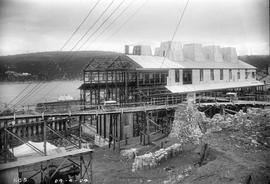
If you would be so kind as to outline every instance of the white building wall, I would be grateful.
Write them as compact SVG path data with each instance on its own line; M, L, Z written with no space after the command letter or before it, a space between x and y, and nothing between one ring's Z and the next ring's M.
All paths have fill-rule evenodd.
M175 72L172 68L172 70L169 70L168 73L167 81L167 85L175 85Z
M255 72L255 77L256 75L256 71L254 70L248 70L249 73L248 78L249 79L245 79L245 69L239 69L241 70L236 69L232 69L232 79L229 78L229 69L223 69L223 80L220 80L220 69L214 69L214 80L211 80L211 74L210 69L203 69L204 72L203 81L200 81L200 69L193 69L192 72L192 84L196 85L200 84L219 83L232 82L243 81L247 81L256 80L256 76L255 78L252 78L252 72ZM170 71L169 69L167 80L167 85L183 85L183 69L179 69L179 82L175 82L175 69L171 69ZM240 79L238 79L238 71L240 71Z
M196 69L192 70L192 84L200 84L201 83L200 80L200 70Z
M179 71L180 77L179 82L180 80L179 85L181 85L183 84L183 70L181 68Z
M237 81L237 71L239 70L233 69L232 70L232 81L235 82Z
M205 83L207 83L211 82L210 77L210 71L211 70L207 69L205 70L204 71L204 79Z
M240 71L240 81L245 81L245 71L246 70L242 69Z
M223 71L224 79L223 77L224 81L223 79L224 82L229 82L229 70L228 69L224 69Z

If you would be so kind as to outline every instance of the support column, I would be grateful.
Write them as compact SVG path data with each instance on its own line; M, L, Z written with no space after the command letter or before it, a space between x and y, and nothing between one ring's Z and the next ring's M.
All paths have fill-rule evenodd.
M109 114L110 119L109 126L109 148L110 148L112 140L112 133L113 135L112 124L113 124L112 121L113 121L112 118L113 115L111 114Z
M102 136L102 115L101 114L97 117L99 117L99 128L100 128L99 132L100 134L98 135Z
M47 127L46 129L47 124L45 119L42 121L44 122L43 125L43 137L44 145L43 143L44 151L45 155L47 155L47 144L46 146L47 142L47 137L46 133Z
M83 119L81 119L85 116L79 116L79 146L80 150L82 146L81 145L81 141L82 131L82 127L81 127Z
M104 115L103 118L104 116L103 126L104 138L106 138L106 115L104 113Z
M7 138L8 134L5 130L4 132L4 147L5 153L8 149L7 143L8 145L8 139ZM7 125L7 121L4 122L4 127L5 129L6 130L8 126ZM6 164L7 160L7 153L4 154L5 159L4 161Z

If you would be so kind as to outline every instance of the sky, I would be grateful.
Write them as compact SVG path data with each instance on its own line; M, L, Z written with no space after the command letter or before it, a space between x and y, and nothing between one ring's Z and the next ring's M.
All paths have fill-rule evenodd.
M187 1L186 0L0 0L0 55L9 55L34 52L54 51L65 50L63 51L94 50L98 50L123 52L126 44L133 45L138 44L151 45L152 50L159 45L161 41L171 40L185 5ZM199 43L206 45L232 46L237 48L238 55L253 55L258 54L269 55L269 0L190 0L187 7L173 41L179 41L183 43ZM75 35L65 47L61 49L70 36L94 6L97 1L100 1L87 19ZM97 20L111 1L114 1L98 22ZM122 15L117 19L113 21L124 9L126 9ZM88 34L82 39L82 37L89 28ZM115 8L115 13L109 18L108 18ZM104 21L104 25L98 28Z

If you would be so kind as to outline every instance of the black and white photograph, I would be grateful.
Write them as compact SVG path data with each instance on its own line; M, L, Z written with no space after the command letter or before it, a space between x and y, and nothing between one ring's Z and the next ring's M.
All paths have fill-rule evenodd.
M269 0L0 0L0 184L270 184L270 75Z

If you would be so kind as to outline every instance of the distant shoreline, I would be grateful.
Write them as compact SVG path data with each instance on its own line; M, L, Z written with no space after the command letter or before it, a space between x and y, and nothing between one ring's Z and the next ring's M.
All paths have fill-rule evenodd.
M69 80L65 79L65 80L58 79L56 80L52 80L48 81L44 80L40 81L42 80L32 81L0 81L0 85L3 84L27 84L34 83L47 82L45 83L52 82L61 82L65 81L63 82L74 81L79 81L84 82L80 79L71 79Z

